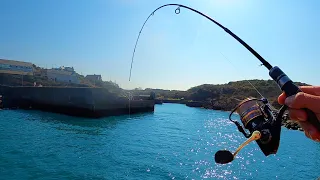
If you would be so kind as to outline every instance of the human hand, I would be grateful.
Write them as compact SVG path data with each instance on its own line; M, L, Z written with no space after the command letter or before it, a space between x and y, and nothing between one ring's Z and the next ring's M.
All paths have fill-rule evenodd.
M302 92L300 92L292 96L287 97L285 93L282 93L278 98L278 103L282 105L284 105L284 104L288 106L289 114L290 119L298 121L300 125L304 130L306 136L312 140L320 142L320 131L319 131L311 124L307 121L307 113L301 108L305 108L309 109L315 113L316 117L320 120L320 86L301 86L299 87Z

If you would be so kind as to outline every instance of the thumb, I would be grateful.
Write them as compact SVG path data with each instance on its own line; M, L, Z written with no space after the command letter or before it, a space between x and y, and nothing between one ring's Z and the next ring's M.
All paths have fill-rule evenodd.
M301 92L300 92L295 95L287 97L285 100L285 104L289 107L294 109L298 109L305 108L309 109L314 112L319 112L320 108L320 97L318 96L308 94Z

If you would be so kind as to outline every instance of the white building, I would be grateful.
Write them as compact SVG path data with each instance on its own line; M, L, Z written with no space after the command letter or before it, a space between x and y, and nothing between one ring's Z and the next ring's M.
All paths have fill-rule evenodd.
M32 63L19 61L10 60L0 59L0 73L13 74L28 75L32 75L34 74L34 70L33 65Z
M72 67L59 67L61 68L56 68L48 69L47 71L47 75L48 79L54 81L58 82L62 82L78 84L80 83L80 81L76 73Z
M101 75L97 75L96 74L92 75L88 75L84 78L92 82L101 82L102 80L102 79Z

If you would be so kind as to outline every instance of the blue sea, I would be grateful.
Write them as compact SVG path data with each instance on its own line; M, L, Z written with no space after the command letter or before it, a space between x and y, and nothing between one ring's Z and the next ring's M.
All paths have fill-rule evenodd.
M142 180L147 179L277 179L293 179L314 180L320 177L320 144L306 138L304 132L282 129L281 143L277 154L265 157L254 141L241 151L232 163L224 165L216 164L214 160L214 153L221 149L228 149L233 152L245 139L235 126L227 120L229 114L226 112L187 107L180 104L156 105L154 113L96 119L77 118L58 114L37 111L7 110L0 111L0 179L60 179L127 179L131 180L136 179Z

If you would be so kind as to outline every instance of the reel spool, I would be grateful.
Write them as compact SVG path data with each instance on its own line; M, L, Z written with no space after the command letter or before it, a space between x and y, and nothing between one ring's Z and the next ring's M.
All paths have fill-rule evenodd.
M244 134L245 137L248 138L244 143L240 145L238 149L233 153L227 150L221 150L217 151L215 155L215 159L216 163L224 164L233 161L238 152L248 144L255 140L266 157L271 154L276 154L279 146L281 129L281 118L282 114L280 112L277 117L275 117L266 98L259 99L253 98L247 98L236 106L231 112L229 116L229 120L235 123L239 131ZM249 132L248 134L240 124L240 123L236 121L231 119L231 117L234 112L238 113L241 121L244 126Z

